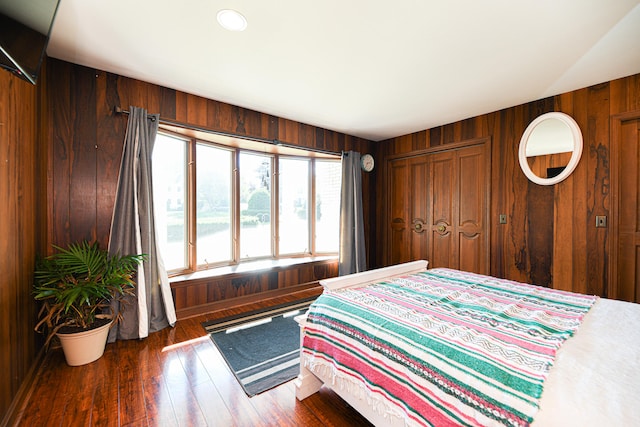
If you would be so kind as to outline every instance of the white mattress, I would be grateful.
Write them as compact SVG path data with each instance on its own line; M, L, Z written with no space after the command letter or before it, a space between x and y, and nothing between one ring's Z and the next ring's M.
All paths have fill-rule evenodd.
M574 336L566 341L557 354L557 358L545 383L539 411L532 426L538 427L561 426L640 426L640 305L613 300L599 299L585 317L583 323Z

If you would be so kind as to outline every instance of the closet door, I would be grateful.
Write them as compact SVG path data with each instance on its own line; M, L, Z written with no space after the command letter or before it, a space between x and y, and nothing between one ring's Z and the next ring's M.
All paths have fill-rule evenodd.
M446 267L457 268L456 230L459 201L456 168L456 151L452 150L430 155L428 164L429 168L428 189L426 203L428 211L428 228L430 241L428 256L430 267Z
M429 212L428 216L430 237L429 256L432 267L447 267L484 274L489 274L489 188L490 171L488 159L490 154L485 145L476 145L465 148L437 153L429 156L429 179L427 205Z
M456 222L456 250L453 260L458 269L483 274L490 274L490 229L489 225L490 217L490 181L491 177L489 144L470 147L457 152L457 158L458 200Z
M488 143L484 143L407 158L395 159L388 162L388 202L389 234L386 260L390 265L420 259L428 259L430 267L449 267L484 274L489 274L489 235L488 224L490 164L490 148Z
M425 202L427 181L426 176L426 165L427 159L424 155L418 157L398 159L389 162L389 185L388 189L389 201L390 234L388 259L390 264L396 264L413 260L425 259L427 253L426 212L426 206Z

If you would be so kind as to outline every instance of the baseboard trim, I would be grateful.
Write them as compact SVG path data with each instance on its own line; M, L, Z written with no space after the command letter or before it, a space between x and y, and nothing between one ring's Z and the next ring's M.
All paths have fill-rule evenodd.
M40 371L47 353L43 347L37 355L23 382L20 386L9 407L4 417L0 423L0 427L6 427L18 425L27 404L33 392L36 375Z

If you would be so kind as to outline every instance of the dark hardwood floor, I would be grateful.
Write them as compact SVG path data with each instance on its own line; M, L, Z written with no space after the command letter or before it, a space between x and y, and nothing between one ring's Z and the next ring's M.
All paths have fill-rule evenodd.
M302 401L296 400L294 382L289 382L251 398L246 395L201 325L202 322L282 303L291 299L285 297L178 321L176 326L152 334L144 340L120 341L107 345L104 356L91 364L73 368L66 364L61 349L54 349L47 354L38 374L29 398L21 412L17 426L301 426L366 426L370 424L330 390L322 388L320 392Z

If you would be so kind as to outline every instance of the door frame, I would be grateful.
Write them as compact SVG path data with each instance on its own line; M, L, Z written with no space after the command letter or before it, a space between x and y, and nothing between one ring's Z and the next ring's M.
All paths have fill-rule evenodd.
M390 163L395 160L408 159L440 152L466 148L477 145L483 145L487 154L486 159L486 167L488 172L485 192L486 204L485 220L487 225L487 254L486 267L487 271L491 271L491 241L492 225L490 221L492 205L492 183L491 166L493 162L492 139L491 135L486 137L472 138L461 141L431 147L404 153L388 155L384 160L384 169L382 175L382 183L385 189L383 196L384 209L383 234L382 263L388 266L389 254L389 247L391 240L391 231L388 226L391 220L389 177Z
M640 120L640 110L634 110L628 112L612 115L610 119L610 170L614 172L610 176L611 191L610 220L611 233L609 241L608 283L606 288L607 292L606 298L617 299L619 294L618 291L619 288L617 279L618 275L618 250L619 216L620 166L620 158L622 123L626 121L636 120Z

